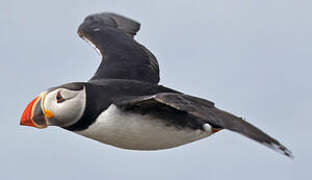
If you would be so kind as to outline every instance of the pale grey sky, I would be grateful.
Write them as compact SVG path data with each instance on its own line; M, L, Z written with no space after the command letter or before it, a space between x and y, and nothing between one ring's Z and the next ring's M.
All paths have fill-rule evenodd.
M2 83L1 89L0 164L0 179L52 180L59 179L150 179L154 180L165 179L251 179L255 180L272 179L311 179L311 138L312 78L312 1L304 0L266 0L258 1L252 0L166 1L136 0L126 1L116 0L112 1L102 0L85 1L81 0L64 1L60 0L47 1L33 0L24 1L12 0L1 0L0 5L0 79ZM223 131L203 140L174 149L151 152L122 150L90 140L59 128L51 127L41 130L19 126L19 119L27 104L42 91L50 87L68 82L88 80L95 71L100 61L95 51L76 35L77 27L88 14L107 11L121 14L141 22L141 29L136 38L155 54L159 61L161 72L161 83L189 94L205 98L215 102L218 107L243 117L276 138L293 151L296 160L289 159L240 135L227 131Z

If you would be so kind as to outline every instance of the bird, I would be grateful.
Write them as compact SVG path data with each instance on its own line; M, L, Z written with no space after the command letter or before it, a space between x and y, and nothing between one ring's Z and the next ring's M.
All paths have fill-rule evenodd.
M102 143L124 149L149 151L173 148L205 138L222 130L230 130L245 136L289 157L294 157L290 150L275 139L242 118L220 109L215 106L214 102L186 94L159 84L160 77L158 61L151 51L133 38L140 29L140 23L124 16L108 12L88 15L78 27L78 35L95 49L101 57L101 62L95 74L86 82L71 82L47 89L29 103L22 114L20 121L20 125L33 127L41 129L50 126L56 126Z

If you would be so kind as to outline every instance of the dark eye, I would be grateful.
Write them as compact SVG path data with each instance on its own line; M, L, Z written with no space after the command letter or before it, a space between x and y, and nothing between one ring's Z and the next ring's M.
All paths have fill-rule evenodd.
M56 97L57 103L61 103L65 101L65 98L61 95L60 91L58 91Z

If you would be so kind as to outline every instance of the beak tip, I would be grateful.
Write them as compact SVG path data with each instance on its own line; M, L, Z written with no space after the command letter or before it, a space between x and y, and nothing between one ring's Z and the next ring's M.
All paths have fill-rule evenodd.
M21 125L19 126L30 126L35 127L34 123L31 121L31 119L24 116L22 116L22 117L19 124Z
M34 123L32 122L31 117L33 106L39 97L38 97L34 99L25 109L20 120L20 125L23 126L29 126L36 127Z

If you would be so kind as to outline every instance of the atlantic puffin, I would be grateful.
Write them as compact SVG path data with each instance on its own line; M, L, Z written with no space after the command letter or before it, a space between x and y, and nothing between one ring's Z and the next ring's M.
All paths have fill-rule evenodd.
M158 84L160 79L159 74L159 67L156 57L146 48L133 38L140 29L140 24L134 20L112 13L99 13L87 16L78 29L78 35L92 46L101 56L101 64L92 78L87 82L74 82L65 84L45 90L28 105L24 111L20 121L21 125L39 128L45 128L49 126L57 126L67 130L112 146L126 149L139 150L156 150L172 148L192 142L209 136L221 130L226 129L239 133L289 157L293 157L292 153L275 139L243 119L216 107L213 102L186 94Z

